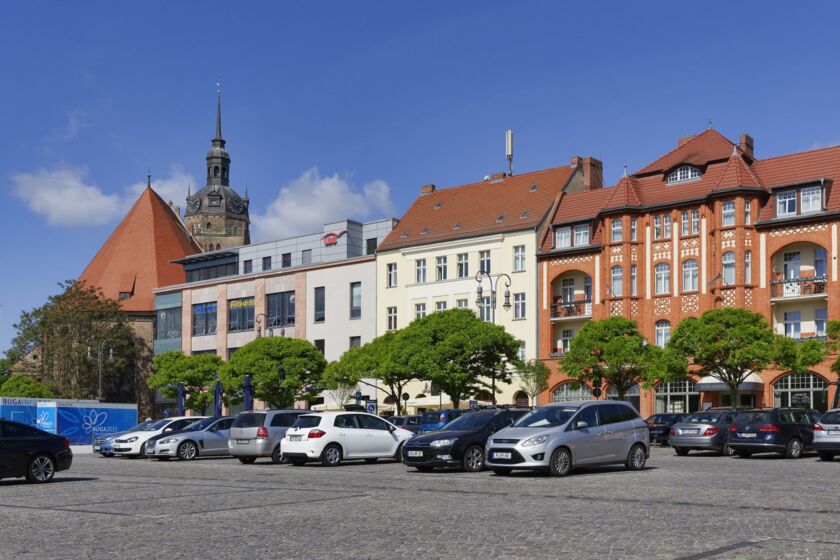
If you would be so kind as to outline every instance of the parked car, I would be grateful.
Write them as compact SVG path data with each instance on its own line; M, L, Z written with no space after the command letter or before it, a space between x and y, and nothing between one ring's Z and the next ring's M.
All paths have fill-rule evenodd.
M419 434L422 434L441 429L447 423L467 413L471 412L470 410L456 409L444 409L440 410L428 411L422 413L420 423Z
M412 432L395 426L378 417L367 413L324 412L322 413L301 415L286 435L282 442L284 458L294 465L299 466L309 461L319 461L325 466L337 466L344 460L363 459L371 464L381 458L391 458L399 461L401 448L404 442L414 436Z
M141 431L154 422L151 420L146 420L126 430L115 433L103 434L95 437L92 446L93 453L98 453L105 457L114 457L113 446L113 440L129 432Z
M16 478L25 477L29 482L36 483L50 482L56 472L69 469L72 463L73 455L66 437L53 434L13 421L0 419L0 478Z
M484 467L485 448L488 437L499 430L510 426L531 409L525 408L489 409L465 414L450 422L437 431L413 437L404 444L402 452L402 460L405 465L414 467L420 471L430 471L437 467L459 467L462 471L473 472L481 471Z
M813 445L822 460L829 461L833 460L836 455L840 454L840 409L833 409L823 413L814 428L814 436Z
M420 429L420 423L421 415L411 415L409 416L394 416L386 418L387 421L398 427L405 429L414 433L418 433Z
M168 460L176 456L179 460L192 460L200 456L229 456L228 444L230 427L234 420L234 417L212 417L200 420L189 425L180 431L156 436L148 441L146 447L146 455L161 460Z
M287 431L295 422L298 417L308 411L296 409L281 409L283 410L246 411L239 414L234 421L230 430L228 442L229 453L244 464L253 464L259 457L270 457L273 463L277 464L282 461L281 442Z
M685 415L682 420L671 427L669 442L677 455L686 456L692 450L715 451L722 455L733 455L734 451L728 444L730 431L729 433L728 426L733 423L739 412L734 409L715 409Z
M146 445L149 439L160 434L166 434L177 431L198 420L206 418L202 416L198 417L178 417L168 418L156 421L141 430L127 433L120 436L113 441L113 450L116 455L132 457L145 457L146 453Z
M576 467L623 463L628 470L642 470L649 455L649 429L631 404L619 401L578 401L551 404L536 409L520 418L513 426L496 432L489 440L486 463L498 475L509 474L512 469L546 470L554 476L566 476Z
M646 421L649 428L651 443L666 445L668 444L671 428L675 424L683 419L684 414L668 413L662 413L650 416Z
M812 448L814 437L814 423L806 410L793 408L775 408L771 409L755 409L739 413L733 424L729 426L729 446L742 458L748 458L755 453L776 452L793 459L801 457L803 452Z

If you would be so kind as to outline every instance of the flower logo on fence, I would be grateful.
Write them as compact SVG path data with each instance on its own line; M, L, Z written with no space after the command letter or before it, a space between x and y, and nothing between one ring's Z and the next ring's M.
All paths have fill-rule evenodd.
M107 412L98 412L93 408L88 414L83 416L82 428L85 430L85 433L90 433L97 430L96 429L104 424L107 419Z

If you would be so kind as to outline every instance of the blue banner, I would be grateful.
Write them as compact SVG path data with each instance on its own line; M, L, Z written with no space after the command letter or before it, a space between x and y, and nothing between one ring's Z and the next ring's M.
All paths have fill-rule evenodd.
M58 433L68 438L72 445L91 444L95 436L124 431L137 424L137 408L110 408L106 405L99 407L63 407L59 405L58 410Z
M53 402L38 402L37 408L36 428L55 434L57 430L57 403Z

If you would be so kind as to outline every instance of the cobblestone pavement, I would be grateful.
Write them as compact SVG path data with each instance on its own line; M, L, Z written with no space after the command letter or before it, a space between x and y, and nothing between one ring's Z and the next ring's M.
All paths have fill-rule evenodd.
M487 473L419 473L393 462L350 464L339 467L273 465L264 461L248 466L231 459L201 459L188 463L103 458L77 454L71 471L60 473L53 484L36 486L13 480L0 480L0 559L52 558L447 558L556 558L769 559L840 558L840 459L828 464L810 456L796 461L773 457L742 459L692 453L689 457L676 457L669 448L656 448L644 472L630 472L611 467L577 472L564 480L526 473L503 477Z

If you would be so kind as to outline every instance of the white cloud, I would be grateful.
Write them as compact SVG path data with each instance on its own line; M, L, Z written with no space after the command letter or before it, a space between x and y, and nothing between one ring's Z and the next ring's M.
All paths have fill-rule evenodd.
M49 143L58 142L68 142L77 138L81 130L89 126L87 113L79 107L71 111L67 116L67 121L63 126L56 128L49 132L45 140Z
M281 187L276 197L262 214L251 212L252 237L256 242L320 231L324 223L349 218L363 219L371 217L390 216L393 212L393 204L390 197L390 188L386 182L378 180L365 184L360 189L353 186L346 178L342 178L338 174L322 177L317 167L313 167L305 172L298 178Z
M197 189L195 178L190 174L184 171L183 166L179 164L171 164L169 171L169 175L159 180L153 173L152 178L152 187L161 197L167 203L172 201L175 206L183 209L186 201L188 187L191 186L193 194ZM136 198L146 187L146 181L140 181L126 188L127 193L127 197L132 199L129 204L133 203Z

